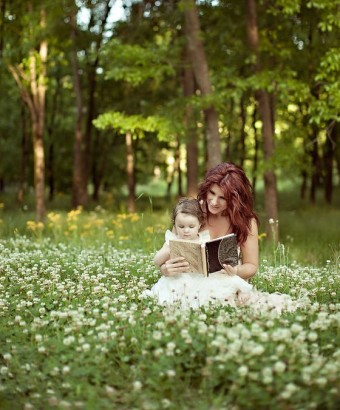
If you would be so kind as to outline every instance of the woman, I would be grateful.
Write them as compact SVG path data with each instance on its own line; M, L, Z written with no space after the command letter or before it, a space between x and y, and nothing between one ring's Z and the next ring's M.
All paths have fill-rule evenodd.
M235 233L237 236L241 254L240 264L234 267L228 265L224 265L224 273L231 276L237 275L246 280L252 277L256 272L258 268L258 218L253 209L253 198L251 185L243 169L230 162L226 162L218 165L208 171L204 180L199 187L198 198L206 215L206 221L201 230L208 230L211 240L230 233ZM161 273L165 276L173 276L185 271L189 264L183 258L169 259L160 266Z

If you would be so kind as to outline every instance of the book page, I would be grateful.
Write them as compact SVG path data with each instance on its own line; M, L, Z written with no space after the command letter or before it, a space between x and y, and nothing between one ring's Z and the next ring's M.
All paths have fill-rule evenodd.
M210 241L206 243L206 250L208 270L209 273L215 272L223 269L223 264L227 264L235 267L238 263L238 255L236 235L232 234L227 236Z
M170 254L170 258L184 257L189 264L189 268L185 272L198 272L204 274L205 270L203 266L201 246L203 246L198 242L192 242L180 240L169 240Z

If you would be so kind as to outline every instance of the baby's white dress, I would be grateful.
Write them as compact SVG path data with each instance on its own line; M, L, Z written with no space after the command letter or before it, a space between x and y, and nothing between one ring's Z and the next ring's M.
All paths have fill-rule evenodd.
M242 305L250 306L259 310L273 310L279 313L283 310L294 311L299 306L296 302L292 300L290 296L276 293L270 294L266 292L261 292L254 289L252 285L238 276L230 276L220 271L211 274L207 277L200 273L182 273L175 276L163 276L153 285L151 289L143 292L142 297L153 297L161 305L170 305L177 304L181 307L186 308L197 308L204 305L217 304L227 305L235 307ZM208 231L204 231L200 236L200 241L204 242L210 239ZM176 237L171 231L167 230L165 236L166 244L171 239Z

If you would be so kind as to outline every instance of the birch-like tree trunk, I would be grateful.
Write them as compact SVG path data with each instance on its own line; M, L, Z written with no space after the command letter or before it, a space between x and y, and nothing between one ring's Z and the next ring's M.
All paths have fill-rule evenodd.
M208 97L213 95L212 85L210 80L208 64L202 39L202 35L197 8L194 0L185 0L185 33L187 41L190 58L196 82L200 90L203 97ZM214 106L212 105L204 110L204 114L206 129L207 147L208 161L207 166L210 168L222 162L220 140L218 122L218 114Z
M269 93L264 88L256 91L255 96L258 102L259 108L259 115L262 122L263 151L266 168L264 174L265 196L266 233L268 238L278 241L279 239L278 225L275 223L278 219L278 201L276 177L273 167L272 162L275 148L274 143L274 125L272 117L271 102ZM260 41L258 32L256 0L246 0L247 10L246 25L248 42L250 50L256 54L256 63L254 69L255 72L261 72L261 67L259 45ZM274 221L274 224L268 221Z

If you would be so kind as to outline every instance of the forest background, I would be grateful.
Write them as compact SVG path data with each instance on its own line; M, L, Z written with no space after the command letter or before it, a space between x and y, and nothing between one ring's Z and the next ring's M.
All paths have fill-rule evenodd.
M0 409L161 409L205 410L210 409L340 409L340 335L340 240L340 157L339 124L340 90L340 1L330 0L131 1L95 0L0 0ZM256 209L260 217L260 267L250 283L259 291L284 293L299 301L298 311L279 314L271 309L213 304L185 310L159 305L156 300L141 295L161 277L153 262L154 252L162 245L173 203L182 195L195 195L206 170L219 162L231 160L244 167L254 187Z
M257 208L266 222L265 232L269 238L273 231L267 221L279 219L279 191L288 186L292 191L294 204L338 205L340 165L339 120L340 93L339 2L330 0L224 1L94 1L1 1L0 58L1 81L0 86L0 197L6 208L35 209L36 221L43 221L48 209L83 207L88 210L100 203L106 207L134 212L152 200L154 208L167 206L169 199L183 195L196 195L198 184L207 169L220 162L231 160L244 167L254 186ZM158 196L167 199L157 205ZM30 199L34 191L34 205Z

